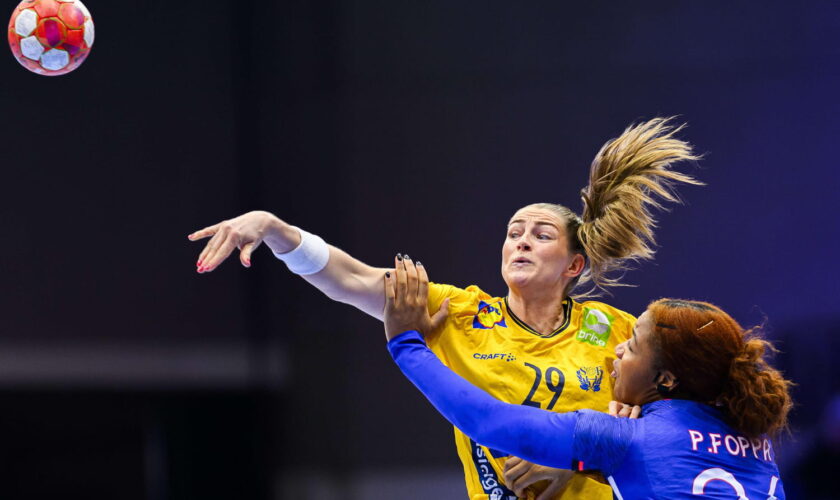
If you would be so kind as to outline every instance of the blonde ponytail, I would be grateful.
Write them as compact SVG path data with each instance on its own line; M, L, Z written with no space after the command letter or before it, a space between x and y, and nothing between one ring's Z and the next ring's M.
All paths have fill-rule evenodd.
M703 184L689 175L672 170L672 164L685 160L698 160L690 144L673 136L683 129L685 125L671 126L672 118L656 118L649 121L629 126L620 136L607 142L592 161L589 184L581 191L584 208L580 224L575 224L577 237L589 261L588 269L573 286L584 291L573 295L577 297L593 296L614 286L627 286L620 283L621 274L631 268L630 262L652 258L655 244L654 229L657 224L651 209L666 210L662 202L680 202L673 188L678 183L699 185Z

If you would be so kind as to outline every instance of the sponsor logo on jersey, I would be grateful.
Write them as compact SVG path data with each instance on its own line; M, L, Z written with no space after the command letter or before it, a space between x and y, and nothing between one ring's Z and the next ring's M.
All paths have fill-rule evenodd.
M594 392L599 392L604 372L602 368L597 366L595 367L582 367L576 372L580 385L579 385L582 390L587 391L591 390Z
M474 317L473 328L480 329L490 329L497 325L504 327L507 326L501 310L501 303L490 304L480 301L478 307L478 312Z
M593 345L602 347L606 346L608 340L611 332L611 325L614 318L606 312L596 309L585 307L583 310L583 318L581 326L575 338L579 341Z
M497 360L495 359L503 360L507 362L515 361L516 357L511 353L492 353L488 354L480 353L474 353L472 358L479 360Z
M479 481L484 492L488 496L489 500L516 500L517 496L502 483L484 451L484 449L474 441L470 439L470 443L472 450L472 456Z

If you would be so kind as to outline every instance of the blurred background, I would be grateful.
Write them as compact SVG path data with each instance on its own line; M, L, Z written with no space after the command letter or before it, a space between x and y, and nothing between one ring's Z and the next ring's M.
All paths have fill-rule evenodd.
M5 161L0 193L2 287L0 345L0 499L70 498L167 500L194 499L461 499L466 493L449 426L401 376L386 353L381 324L347 306L331 302L260 248L248 270L233 259L211 274L197 275L194 264L203 245L187 241L188 232L253 209L269 210L374 265L388 265L397 251L422 259L436 281L506 294L499 270L505 223L516 209L531 202L556 201L578 210L589 164L601 144L633 121L674 114L690 124L682 135L707 156L697 167L686 166L708 186L681 189L685 204L660 217L658 258L626 276L637 287L620 289L607 302L637 314L655 297L674 296L714 301L747 326L765 321L782 352L775 361L797 384L792 433L778 448L788 498L834 498L826 477L840 469L840 379L834 371L840 322L837 134L840 130L840 9L835 2L681 3L658 1L617 5L600 2L184 1L85 1L97 25L94 52L74 74L51 78L30 74L8 54L0 63Z

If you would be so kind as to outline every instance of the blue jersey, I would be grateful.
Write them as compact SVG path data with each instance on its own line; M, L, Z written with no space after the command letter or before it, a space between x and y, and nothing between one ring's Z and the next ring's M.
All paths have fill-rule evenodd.
M770 441L766 438L749 439L726 424L718 410L706 404L683 400L662 400L645 405L640 419L616 418L590 409L560 414L531 407L507 404L488 395L445 367L426 346L418 332L407 332L389 341L389 350L403 372L453 425L480 444L540 464L553 467L600 471L606 477L617 499L698 498L729 500L783 500L785 496Z

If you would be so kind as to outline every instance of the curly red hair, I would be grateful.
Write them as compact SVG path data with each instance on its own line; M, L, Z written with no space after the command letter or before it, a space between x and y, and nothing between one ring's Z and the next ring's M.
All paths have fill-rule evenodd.
M648 306L655 324L652 340L657 353L660 368L670 370L680 380L673 397L696 400L720 406L732 426L749 436L774 435L787 427L787 417L792 405L789 389L792 383L766 361L765 354L776 351L772 345L761 337L761 326L745 330L730 316L719 308L706 302L671 299L659 299Z

